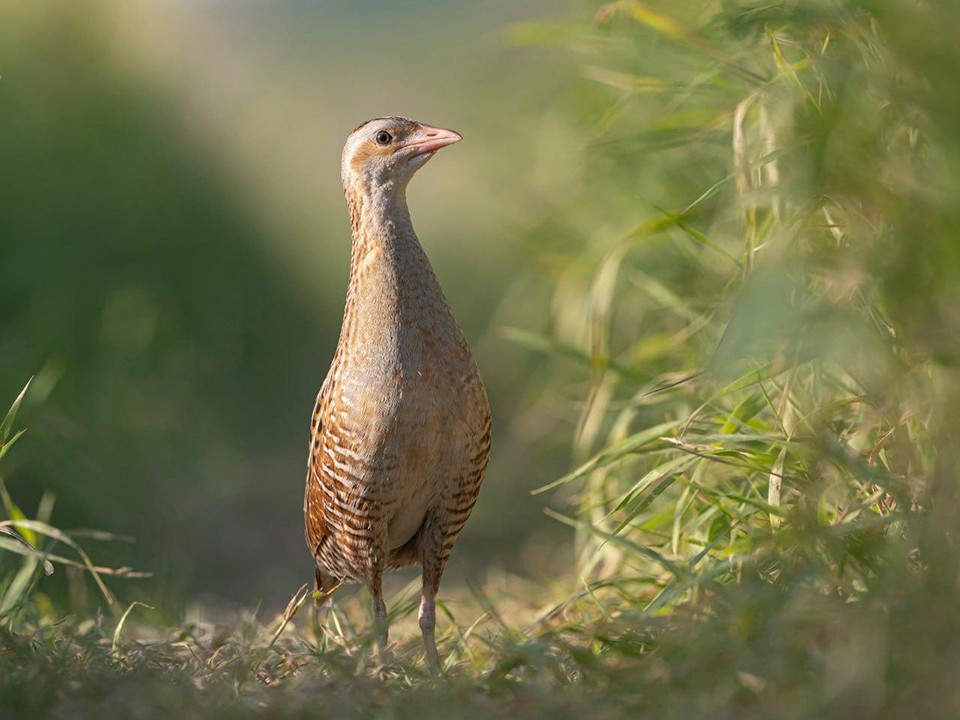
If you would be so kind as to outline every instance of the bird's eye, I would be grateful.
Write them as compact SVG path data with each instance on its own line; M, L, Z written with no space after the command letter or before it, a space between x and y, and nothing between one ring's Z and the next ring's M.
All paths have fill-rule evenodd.
M391 134L385 130L381 130L375 135L375 140L378 144L383 146L387 145L391 142L393 138Z

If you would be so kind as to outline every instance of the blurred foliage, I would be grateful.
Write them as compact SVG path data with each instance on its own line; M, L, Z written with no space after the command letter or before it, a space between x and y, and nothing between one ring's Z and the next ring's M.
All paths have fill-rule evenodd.
M767 3L728 0L688 6L622 0L591 8L581 21L514 25L509 34L515 43L559 48L574 57L579 71L542 111L530 166L517 274L496 315L512 341L529 349L529 373L515 430L533 426L546 444L573 435L574 470L546 486L555 520L577 531L577 571L550 588L495 578L471 590L477 621L448 606L442 646L449 676L442 684L423 683L418 638L400 633L396 663L371 679L369 634L356 602L325 611L313 627L300 616L272 643L273 623L248 620L220 629L197 622L175 630L138 629L89 621L59 631L33 606L6 624L0 695L22 712L91 713L91 697L104 695L129 709L230 716L301 715L419 717L466 715L594 717L845 718L951 717L960 710L954 667L960 655L957 452L960 253L960 103L953 89L960 51L952 37L960 6L934 0L825 0ZM400 621L411 622L413 588L406 588L389 604Z
M953 4L885 2L724 3L707 23L636 1L603 5L590 27L520 27L518 38L571 47L581 53L586 80L568 99L583 145L582 185L550 222L582 233L584 247L561 266L551 329L542 337L520 332L521 341L573 360L573 367L558 367L553 387L575 387L570 400L580 399L575 444L584 464L553 484L579 511L559 518L578 529L581 578L603 617L645 625L666 618L677 633L665 635L655 666L685 696L688 679L704 674L703 693L685 703L669 693L662 708L681 715L736 705L745 692L758 716L854 715L909 708L920 696L940 713L955 713L960 699L931 663L960 651L957 605L956 456L958 313L952 297L958 284L957 118L947 70L960 59L937 28L958 19ZM929 53L914 49L918 37L929 37Z

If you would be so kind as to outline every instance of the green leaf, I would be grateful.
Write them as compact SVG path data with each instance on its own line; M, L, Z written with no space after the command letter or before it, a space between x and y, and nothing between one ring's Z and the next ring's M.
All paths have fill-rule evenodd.
M608 542L649 558L669 571L676 576L686 576L686 570L681 566L665 557L653 549L635 542L621 535L604 531L590 523L565 516L545 507L545 514L569 526L584 530Z
M567 358L594 371L598 369L610 370L622 376L637 379L645 379L643 375L609 357L597 357L577 348L560 342L552 338L520 328L508 327L501 328L504 336L508 339L528 349L543 353L547 355Z
M625 510L628 514L628 519L624 524L634 517L647 506L648 502L638 502L637 498L651 485L660 481L665 478L669 480L698 461L698 456L681 455L658 465L648 472L623 495L613 511Z
M577 479L593 471L611 465L629 454L636 454L648 446L656 442L666 433L682 424L680 420L663 423L628 437L611 447L603 451L574 470L557 480L533 490L531 494L539 494Z
M29 519L13 501L6 487L5 482L0 476L0 499L7 515L8 519L19 521ZM37 547L37 538L35 533L29 528L21 528L20 533L29 545Z
M28 594L35 578L37 568L42 560L37 557L26 557L17 573L13 578L0 601L0 616L4 615L17 607ZM53 568L49 561L45 559L44 569L47 575L52 574Z
M739 403L730 416L724 424L720 431L721 434L731 434L754 417L765 407L766 402L762 393L753 393Z
M745 556L741 555L728 558L708 570L692 576L688 573L683 574L685 579L668 584L644 609L644 614L652 614L672 603L686 591L711 581L746 564L755 562L760 558L760 554L754 553Z
M695 241L716 252L734 264L740 270L744 269L742 261L711 240L708 236L683 222L678 222L676 225Z
M77 552L82 561L82 567L89 571L107 603L112 604L115 600L114 596L104 584L97 569L93 564L86 552L71 538L62 531L43 522L32 520L9 520L0 523L0 528L6 527L21 530L28 529L64 543Z
M615 14L625 14L661 35L706 55L722 63L743 77L756 82L766 82L765 78L760 74L742 66L713 46L702 37L672 18L655 10L641 0L621 0L604 5L597 13L598 20L602 22Z
M128 606L118 622L115 630L113 636L111 649L113 653L117 653L119 649L122 629L128 617L134 608L138 606L146 608L150 610L155 610L155 607L146 604L138 601L134 601Z
M0 527L0 548L11 552L33 558L40 558L44 565L45 574L49 575L53 573L54 569L49 559L51 557L46 553L40 551L24 541L18 534L11 531L9 529Z
M12 430L12 426L20 407L33 379L32 377L23 388L9 409L4 419L0 425L0 447L6 444Z
M17 440L25 433L25 429L21 429L10 438L9 441L0 443L0 458L1 460L11 446L12 447Z

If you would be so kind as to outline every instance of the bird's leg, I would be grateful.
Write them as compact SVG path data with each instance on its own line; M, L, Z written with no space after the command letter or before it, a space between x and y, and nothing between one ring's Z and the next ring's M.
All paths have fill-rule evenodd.
M371 593L373 597L374 628L377 633L378 653L381 666L386 665L386 648L388 640L388 627L386 613L386 605L383 598L381 582L378 577L375 582L371 584Z
M423 636L427 666L432 674L437 674L439 667L439 662L435 639L436 610L435 609L436 591L425 583L423 589L418 618L419 626Z
M436 600L443 571L450 549L444 550L443 536L436 531L425 536L433 541L424 544L421 551L422 577L422 595L418 619L424 642L425 657L428 668L433 675L439 672L439 661L435 638L436 612ZM439 531L439 524L431 523ZM438 548L437 552L430 551L431 548Z
M436 645L435 633L436 619L436 600L443 572L456 534L449 532L444 521L446 513L442 508L429 513L420 530L417 546L417 552L422 568L422 595L418 619L423 638L426 663L431 673L436 675L439 671L439 658Z

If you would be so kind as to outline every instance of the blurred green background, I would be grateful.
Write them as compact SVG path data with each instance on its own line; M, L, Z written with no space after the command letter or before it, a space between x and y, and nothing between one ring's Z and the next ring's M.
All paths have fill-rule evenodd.
M312 572L300 521L308 417L337 340L348 271L349 227L339 182L339 153L345 134L366 118L395 113L458 129L467 140L432 163L410 188L414 223L480 362L494 410L494 452L481 502L456 551L450 574L477 573L491 561L523 574L546 574L573 561L559 526L544 517L528 490L556 477L570 462L564 434L549 436L535 382L540 362L503 335L504 325L543 325L550 293L536 283L538 250L528 231L560 198L539 196L536 181L569 166L570 144L543 109L571 70L562 58L509 45L503 27L563 10L548 1L475 3L271 2L4 0L0 6L0 397L12 399L29 376L37 375L20 420L30 430L4 471L10 491L29 514L47 488L57 494L53 523L62 528L93 527L136 536L136 545L95 547L98 562L130 564L156 574L154 580L125 584L124 594L151 598L169 611L188 597L233 604L277 606ZM43 584L48 591L61 587L56 576Z

